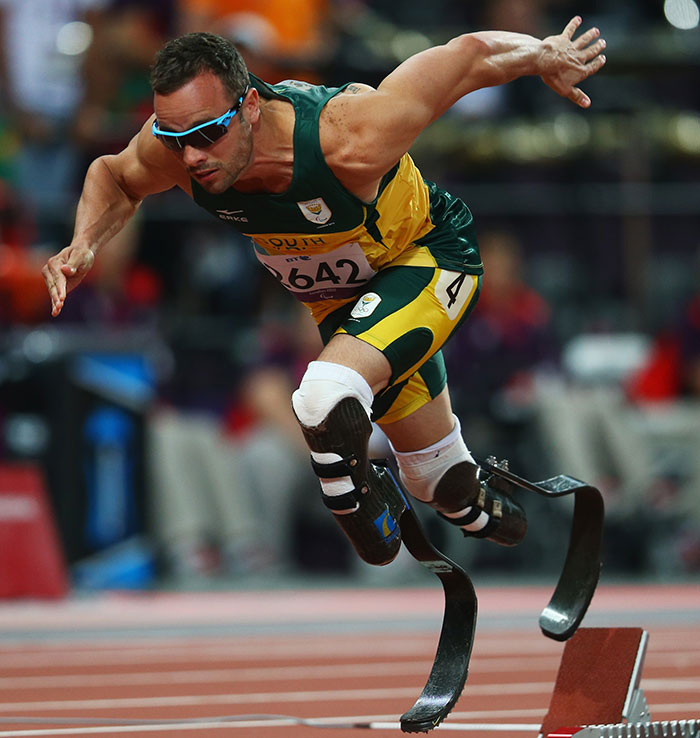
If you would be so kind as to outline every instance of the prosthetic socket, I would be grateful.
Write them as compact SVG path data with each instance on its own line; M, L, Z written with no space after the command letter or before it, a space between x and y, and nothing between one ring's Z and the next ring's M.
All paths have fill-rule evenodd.
M430 506L437 510L439 515L452 524L460 527L464 535L488 539L501 545L508 546L517 545L523 538L527 529L527 522L523 509L508 493L512 486L490 474L481 480L482 470L478 466L467 461L462 461L449 468L443 475L437 485ZM471 526L484 511L488 516L488 521L485 526L475 530L469 530ZM464 515L457 517L448 514L465 509L470 508Z
M312 466L319 479L350 477L354 486L352 490L336 496L322 495L323 502L334 514L338 523L361 558L369 564L378 565L389 564L396 556L402 543L398 521L405 508L405 503L389 471L382 466L370 463L367 448L372 429L370 421L361 403L355 397L346 397L337 404L320 424L312 427L300 424L308 446L316 455L326 453L340 455L340 460L324 463L311 459Z

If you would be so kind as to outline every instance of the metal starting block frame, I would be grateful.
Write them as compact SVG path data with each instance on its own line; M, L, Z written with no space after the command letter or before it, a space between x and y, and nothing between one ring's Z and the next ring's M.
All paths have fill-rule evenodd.
M700 720L680 720L678 721L664 721L644 723L613 725L589 726L574 733L575 738L700 738Z
M405 500L406 508L399 521L404 544L413 557L441 580L446 598L442 628L435 658L426 686L416 702L401 718L402 732L427 732L438 726L454 707L466 683L477 617L477 600L473 585L467 573L431 544L411 506L410 500L398 481L393 479ZM508 471L507 462L498 463L494 457L485 460L476 462L485 471L514 486L551 498L573 494L575 501L569 545L564 565L553 595L539 618L540 627L544 635L559 641L567 640L575 633L587 610L598 583L601 565L600 554L604 514L603 498L596 488L567 475L560 475L535 484ZM388 468L385 461L371 462Z
M648 705L640 684L644 659L648 642L648 633L640 628L581 628L565 647L548 712L542 725L540 738L700 738L700 720L652 721ZM558 727L566 724L578 727Z

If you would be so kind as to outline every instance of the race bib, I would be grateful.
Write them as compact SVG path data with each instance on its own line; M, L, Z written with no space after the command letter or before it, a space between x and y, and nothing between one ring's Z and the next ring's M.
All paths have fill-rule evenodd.
M270 255L256 250L256 257L276 278L280 283L298 299L304 302L310 302L351 297L359 293L363 287L376 273L370 265L359 243L353 242L341 246L328 253L318 254L280 254Z

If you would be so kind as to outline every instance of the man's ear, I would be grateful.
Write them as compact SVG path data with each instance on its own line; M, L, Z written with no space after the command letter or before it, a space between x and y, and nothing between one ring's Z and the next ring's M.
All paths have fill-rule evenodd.
M245 114L244 116L246 121L253 125L258 121L260 114L260 98L257 88L251 87L247 94L242 106L242 110Z

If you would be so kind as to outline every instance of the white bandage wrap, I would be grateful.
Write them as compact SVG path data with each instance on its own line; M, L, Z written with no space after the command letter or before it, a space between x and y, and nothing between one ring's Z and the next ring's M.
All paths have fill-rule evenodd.
M471 523L461 526L460 527L468 531L475 532L484 528L490 520L490 516L486 512L482 511L476 519ZM469 507L454 513L445 513L445 516L451 518L459 518L468 514L472 509L471 505Z
M339 402L348 397L354 397L360 401L369 418L373 399L372 390L364 378L353 369L334 363L321 361L310 362L297 390L292 394L292 405L298 419L304 426L311 427L319 425Z
M314 427L320 424L340 401L348 397L355 397L360 403L370 418L373 394L370 386L360 374L351 368L325 361L311 361L298 387L292 396L292 405L299 422L308 427ZM329 496L341 495L354 489L354 484L349 476L332 479L321 479L322 492ZM341 461L340 454L311 452L312 457L318 463L325 464Z
M421 450L410 452L399 452L392 448L398 464L401 480L410 494L425 503L429 503L433 500L435 488L445 473L453 466L461 461L475 462L461 436L461 427L457 417L453 415L455 424L452 431L441 440Z
M453 415L455 424L453 430L441 440L422 450L411 452L399 452L392 448L398 464L401 481L412 496L428 504L433 500L436 487L443 476L452 466L463 461L475 464L474 460L462 438L459 419ZM483 511L476 520L463 527L468 530L475 531L484 527L489 522L489 516ZM471 512L471 506L467 508L447 514L447 517L459 518Z

